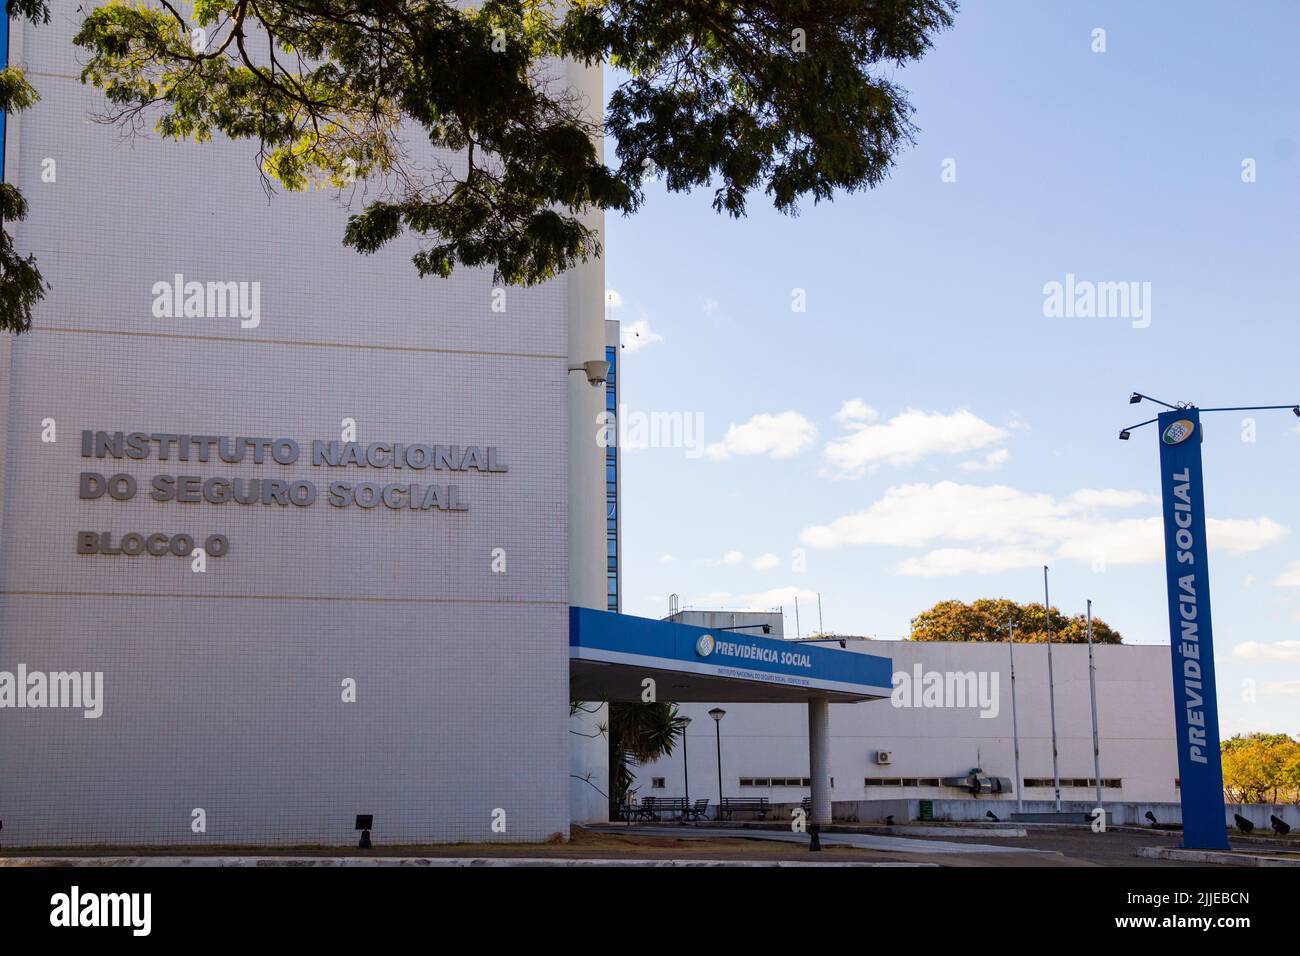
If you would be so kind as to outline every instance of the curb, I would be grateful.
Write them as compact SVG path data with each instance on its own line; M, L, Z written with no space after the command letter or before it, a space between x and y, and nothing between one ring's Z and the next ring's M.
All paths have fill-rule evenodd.
M691 859L597 859L393 857L389 858L212 856L204 857L0 857L0 867L73 867L86 868L209 867L214 868L237 867L332 868L345 867L479 868L484 867L647 867L670 868L693 867L908 867L917 866L934 867L938 864L915 864L899 862L873 862L839 861L832 862L699 860Z
M1163 847L1140 847L1135 851L1137 856L1150 859L1250 867L1300 867L1300 856L1292 857L1284 857L1234 852Z
M1013 837L1022 837L1028 835L1023 826L1003 823L974 822L969 824L956 822L942 823L931 826L908 824L887 825L875 822L863 824L832 823L819 825L821 834L862 834L880 836L952 836L991 835ZM736 822L727 821L717 822L709 821L703 826L710 829L724 829L742 832L747 830L765 832L790 831L790 824L783 822L740 821ZM620 823L593 825L587 828L603 832L617 833L624 825ZM644 823L636 826L657 826L662 824ZM663 823L666 833L671 824ZM695 824L687 824L687 829Z

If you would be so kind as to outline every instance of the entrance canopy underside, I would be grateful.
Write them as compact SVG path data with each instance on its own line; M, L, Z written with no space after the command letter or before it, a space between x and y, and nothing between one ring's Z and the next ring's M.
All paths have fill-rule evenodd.
M889 697L893 670L889 658L811 644L769 638L575 607L570 607L570 693L577 700L642 701L647 679L654 680L655 699L678 702L795 703L819 697L838 704Z

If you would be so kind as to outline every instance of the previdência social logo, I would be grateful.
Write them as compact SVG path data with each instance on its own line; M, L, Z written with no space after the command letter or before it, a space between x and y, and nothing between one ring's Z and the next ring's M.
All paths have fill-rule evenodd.
M702 635L697 639L695 647L697 655L703 657L707 657L712 654L715 646L715 642L713 636L707 633Z
M1175 445L1184 441L1192 435L1195 429L1194 425L1190 420L1182 419L1171 423L1165 430L1162 436L1163 443L1169 445Z

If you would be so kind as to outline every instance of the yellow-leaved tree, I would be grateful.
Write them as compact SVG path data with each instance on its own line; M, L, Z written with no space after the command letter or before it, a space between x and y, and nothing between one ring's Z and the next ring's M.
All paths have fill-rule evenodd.
M1010 599L978 599L968 604L957 600L941 601L912 619L910 639L922 641L1007 641L1009 619L1014 624L1016 642L1044 642L1047 638L1047 628L1043 605L1035 603L1021 604ZM1066 616L1055 607L1051 607L1052 640L1064 643L1080 643L1088 639L1085 615ZM1117 644L1122 642L1121 635L1094 614L1092 621L1094 643Z

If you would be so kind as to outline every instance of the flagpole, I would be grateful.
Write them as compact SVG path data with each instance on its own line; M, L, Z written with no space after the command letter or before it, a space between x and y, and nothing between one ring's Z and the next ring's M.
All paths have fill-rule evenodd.
M1013 712L1013 736L1017 805L1017 811L1023 814L1023 790L1020 766L1020 751L1018 733L1018 721L1013 649L1014 637L1014 624L1009 616L1008 623L1008 643L1010 663L1011 696Z
M1046 627L1048 674L1049 678L1049 703L1051 727L1051 736L1056 813L1062 812L1055 711L1054 696L1054 685L1050 612L1050 601L1048 587L1048 567L1044 566L1045 617Z
M1102 783L1100 775L1099 754L1099 742L1097 708L1095 680L1095 666L1093 652L1092 629L1091 598L1087 602L1087 632L1089 663L1089 673L1094 759L1094 767L1097 802L1097 807L1102 808Z

